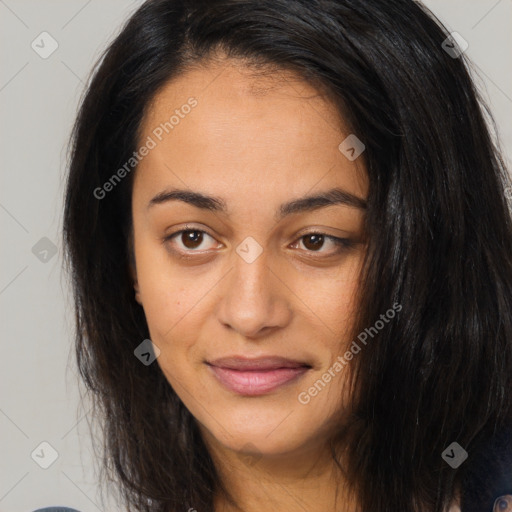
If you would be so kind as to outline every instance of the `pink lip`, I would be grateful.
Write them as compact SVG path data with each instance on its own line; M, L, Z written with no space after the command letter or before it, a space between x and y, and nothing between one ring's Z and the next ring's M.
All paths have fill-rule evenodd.
M267 357L255 359L249 359L236 357L218 359L207 364L219 381L227 388L236 393L249 396L260 395L271 391L300 377L312 367L308 364L279 357Z

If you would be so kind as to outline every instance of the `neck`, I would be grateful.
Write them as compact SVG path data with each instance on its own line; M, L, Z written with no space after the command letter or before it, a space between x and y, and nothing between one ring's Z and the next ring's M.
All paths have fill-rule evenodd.
M306 510L310 512L330 510L337 510L345 512L357 512L355 502L350 499L341 472L333 460L326 445L313 445L296 452L277 455L251 455L234 451L222 446L204 431L204 437L223 485L238 506L230 502L228 498L219 491L215 498L215 512L257 512L267 509L277 512L287 512L291 510Z

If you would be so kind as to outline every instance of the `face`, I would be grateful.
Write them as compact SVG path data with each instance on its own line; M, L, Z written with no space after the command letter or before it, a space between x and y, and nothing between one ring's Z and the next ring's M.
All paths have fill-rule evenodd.
M256 76L234 61L220 61L189 71L168 83L156 96L143 121L140 142L149 148L137 167L133 185L132 206L135 265L133 275L136 300L143 306L152 341L161 352L156 361L169 383L198 422L204 435L226 448L241 452L250 445L264 456L297 452L325 438L333 427L333 416L345 406L347 366L338 371L332 367L350 346L359 272L365 251L364 228L364 205L368 183L361 158L351 161L337 148L351 133L344 128L333 105L299 78L284 71L272 77Z

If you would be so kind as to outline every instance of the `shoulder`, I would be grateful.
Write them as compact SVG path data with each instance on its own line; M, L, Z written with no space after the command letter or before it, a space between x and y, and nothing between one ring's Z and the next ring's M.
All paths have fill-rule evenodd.
M61 506L51 506L49 507L41 508L34 511L35 512L79 512L78 510L67 507Z

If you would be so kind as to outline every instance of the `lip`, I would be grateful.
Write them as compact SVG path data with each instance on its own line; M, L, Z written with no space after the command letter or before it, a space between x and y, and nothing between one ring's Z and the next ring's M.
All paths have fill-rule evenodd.
M228 357L214 360L206 363L214 375L223 386L235 393L248 396L255 396L268 393L303 376L312 367L308 363L275 356L258 358Z

